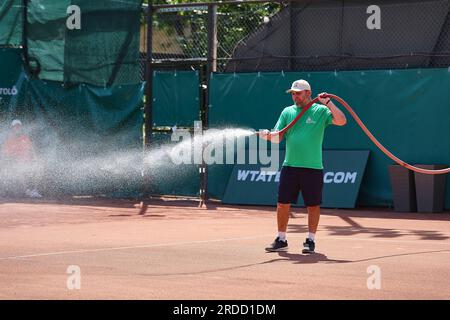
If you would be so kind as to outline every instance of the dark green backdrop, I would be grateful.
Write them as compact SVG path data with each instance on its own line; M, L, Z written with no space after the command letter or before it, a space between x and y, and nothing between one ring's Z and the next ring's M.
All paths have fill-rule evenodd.
M22 44L22 29L23 21L22 4L23 0L2 0L0 3L0 45L18 45Z
M153 121L154 126L164 126L193 127L193 122L200 119L199 108L199 75L197 71L193 72L189 71L155 71L153 75Z
M141 71L139 50L140 46L141 8L142 0L113 1L107 0L50 0L28 1L27 20L24 25L23 21L24 11L23 0L0 0L0 46L18 46L27 44L28 55L32 62L30 66L36 69L36 62L40 67L40 73L36 75L41 79L57 81L68 83L87 83L99 86L111 86L117 84L135 84L141 81ZM66 10L72 5L77 5L81 10L80 18L81 24L79 29L68 29L66 22L71 20Z

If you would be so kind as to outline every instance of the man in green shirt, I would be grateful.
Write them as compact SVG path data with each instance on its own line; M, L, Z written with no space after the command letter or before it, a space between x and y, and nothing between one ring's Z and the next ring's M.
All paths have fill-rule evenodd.
M317 95L320 103L314 103L305 113L294 126L289 129L284 135L286 139L286 154L281 172L278 192L277 211L278 234L275 240L266 250L270 252L283 251L287 250L288 246L286 234L291 204L297 202L299 193L301 191L308 213L308 236L303 244L303 253L313 253L315 249L315 235L319 223L320 213L320 205L322 201L323 178L322 145L325 128L331 124L342 126L346 124L346 116L333 103L331 99L323 97L324 93ZM304 80L296 80L287 92L291 94L295 104L283 110L274 129L274 132L265 132L259 135L263 139L278 143L282 140L283 136L277 132L289 124L311 100L311 88L308 82Z

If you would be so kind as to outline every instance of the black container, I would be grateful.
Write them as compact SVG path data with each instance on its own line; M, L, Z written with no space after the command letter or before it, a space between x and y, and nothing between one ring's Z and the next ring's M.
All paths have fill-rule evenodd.
M392 189L393 200L394 206L394 210L398 212L417 212L416 199L416 192L415 185L414 172L402 166L398 165L389 165L389 171Z
M446 180L447 174L433 175L426 174L414 172L415 179L416 191L417 204L417 208L418 212L441 212L444 210L445 200ZM427 169L435 170L444 169L448 167L447 165L439 165L414 165L417 167Z

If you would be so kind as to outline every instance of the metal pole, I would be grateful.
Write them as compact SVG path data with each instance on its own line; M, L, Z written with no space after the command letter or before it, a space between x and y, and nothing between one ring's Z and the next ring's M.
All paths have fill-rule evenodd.
M238 0L232 0L228 1L205 2L182 3L174 4L157 4L153 5L154 10L156 10L166 8L182 8L206 6L210 7L208 6L212 5L214 6L221 5L228 5L249 4L253 4L274 3L278 3L282 4L284 0L244 0L246 1Z
M199 80L200 92L199 90L200 98L200 117L202 125L202 131L208 123L207 119L208 101L207 97L208 87L208 69L206 65L201 65L199 69ZM204 161L203 154L204 149L204 145L202 143L202 150L201 148L202 156L202 161L199 167L199 179L200 177L199 196L200 200L199 207L206 206L207 194L207 166Z
M152 120L152 103L153 99L152 90L153 77L152 58L152 17L153 13L152 4L152 0L149 0L149 4L147 8L147 20L146 51L146 79L145 97L146 97L144 110L145 118L145 148L149 147L151 141L152 127L153 129Z
M296 48L295 49L296 43L295 38L296 22L296 17L295 12L294 5L291 0L289 3L289 13L290 39L290 57L288 61L289 63L288 69L292 72L295 68L295 60L293 57L295 56Z
M22 49L25 67L29 74L30 72L31 74L29 67L29 62L28 41L28 0L22 0L23 9L22 16L23 21L22 22Z
M210 90L211 74L217 71L217 5L213 4L209 4L208 7L208 40L207 46L208 50L207 55L206 78L205 103L202 112L202 125L204 129L208 129L209 125ZM207 186L208 172L208 167L204 162L203 155L202 157L202 163L199 168L200 178L200 206L206 205L206 201L208 200L208 190Z
M152 17L153 13L152 0L149 0L149 4L146 12L147 16L146 18L147 26L146 33L147 31L146 40L146 61L145 65L146 69L145 76L146 85L145 90L144 121L144 156L149 149L152 138L152 133L153 127L152 120L152 107L153 97L152 90L153 78L152 55ZM150 181L151 180L145 166L143 166L143 195L143 199L149 195Z
M208 61L209 73L217 71L217 5L209 5L208 8Z

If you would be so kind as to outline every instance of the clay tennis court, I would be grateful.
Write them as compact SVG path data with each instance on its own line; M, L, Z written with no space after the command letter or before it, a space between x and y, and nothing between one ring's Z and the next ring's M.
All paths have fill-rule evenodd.
M288 228L289 252L267 253L263 249L274 239L276 226L274 207L244 207L210 204L208 210L197 208L197 201L166 199L152 200L142 206L136 201L81 198L55 201L24 201L4 200L0 203L0 299L275 299L450 299L450 212L439 214L401 214L390 210L378 211L374 209L342 210L323 209L318 235L316 253L312 255L301 255L300 247L307 231L305 209L297 208ZM68 267L74 265L80 268L80 289L68 290ZM379 268L381 289L368 289L368 269L371 265Z

